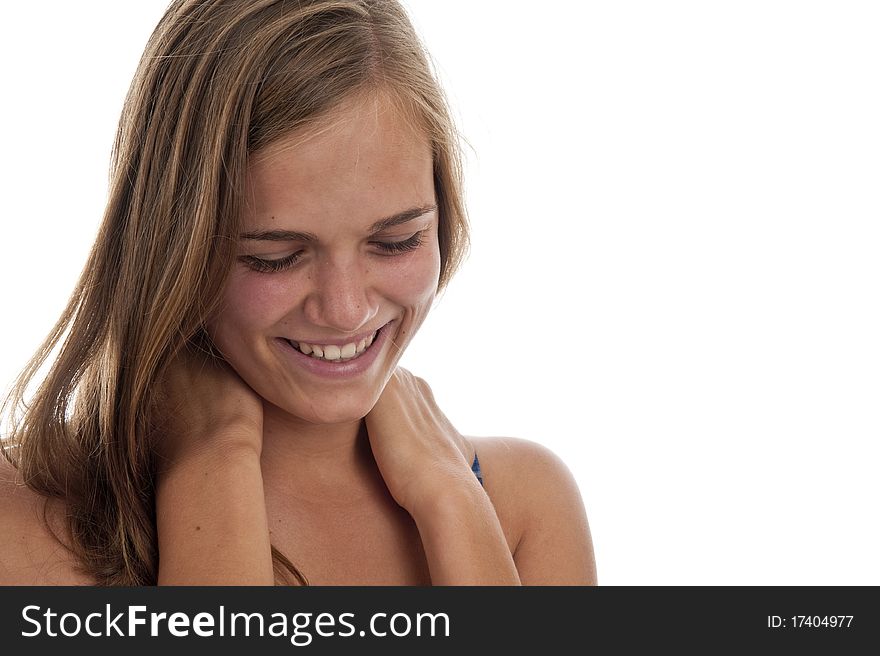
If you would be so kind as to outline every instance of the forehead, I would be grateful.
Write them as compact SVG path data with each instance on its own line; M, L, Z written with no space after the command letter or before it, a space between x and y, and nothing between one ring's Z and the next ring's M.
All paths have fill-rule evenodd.
M309 127L279 140L253 156L248 167L248 207L244 219L245 225L264 225L266 221L292 221L298 224L312 220L324 220L331 215L344 215L352 220L375 221L378 215L384 215L421 203L430 204L434 198L432 149L427 136L421 132L386 98L375 94L368 97L348 100Z

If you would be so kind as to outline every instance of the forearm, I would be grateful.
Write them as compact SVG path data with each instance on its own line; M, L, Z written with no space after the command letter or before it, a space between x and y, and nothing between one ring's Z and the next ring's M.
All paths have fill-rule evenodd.
M274 579L267 516L259 454L251 449L241 448L191 454L175 463L159 476L156 495L156 509L159 550L159 585L274 585Z
M446 492L435 497L426 509L413 514L424 548L433 585L520 585L520 580L502 528L490 499L475 480L466 484L450 486Z

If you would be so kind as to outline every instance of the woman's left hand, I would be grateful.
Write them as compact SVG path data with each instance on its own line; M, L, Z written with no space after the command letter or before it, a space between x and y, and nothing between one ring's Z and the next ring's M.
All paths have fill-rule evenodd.
M470 467L474 457L474 450L455 428L438 407L428 384L405 369L398 367L387 384L378 402L366 417L366 425L373 454L386 485L397 503L415 517L422 509L429 510L428 504L443 491L465 482L477 481Z

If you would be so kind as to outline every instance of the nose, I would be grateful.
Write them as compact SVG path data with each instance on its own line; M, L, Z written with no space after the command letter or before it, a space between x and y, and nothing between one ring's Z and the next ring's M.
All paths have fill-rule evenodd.
M373 293L369 272L361 261L355 258L347 262L326 258L318 263L314 270L313 286L305 301L304 312L307 320L314 325L326 328L335 333L356 333L364 329L378 313L378 304L372 301Z

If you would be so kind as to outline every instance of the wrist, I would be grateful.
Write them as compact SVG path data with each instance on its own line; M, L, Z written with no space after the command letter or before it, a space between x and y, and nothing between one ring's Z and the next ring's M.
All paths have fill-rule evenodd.
M415 520L424 522L447 521L470 511L476 506L484 502L491 503L479 482L469 471L467 476L456 475L423 487L405 507Z
M214 435L212 440L194 440L175 445L174 449L160 453L157 462L157 470L159 474L167 474L173 471L195 467L200 468L208 467L212 469L237 468L249 462L255 462L259 464L261 456L261 443L256 442L247 435L232 431Z

